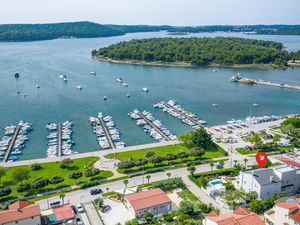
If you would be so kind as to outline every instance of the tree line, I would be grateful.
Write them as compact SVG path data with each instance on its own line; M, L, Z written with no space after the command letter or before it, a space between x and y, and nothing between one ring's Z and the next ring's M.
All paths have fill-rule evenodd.
M213 64L225 65L242 64L266 64L287 65L287 61L292 57L298 57L298 55L294 53L289 53L283 49L282 43L267 41L250 39L222 37L210 38L205 37L203 38L155 38L139 40L132 40L128 42L122 42L92 51L92 56L97 57L105 57L117 60L133 60L151 62L161 62L166 63L179 62L183 62L198 66L207 66Z
M127 33L142 32L150 32L167 31L171 33L178 32L198 33L199 32L215 32L219 31L228 32L253 32L259 34L271 34L300 35L300 25L256 25L234 26L195 26L197 27L181 26L182 27L164 25L160 26L138 25L108 25L89 22L70 22L68 23L60 23L38 24L6 24L0 25L0 41L8 41L12 42L17 41L27 41L48 40L60 38L84 38L107 37L119 35L123 35Z

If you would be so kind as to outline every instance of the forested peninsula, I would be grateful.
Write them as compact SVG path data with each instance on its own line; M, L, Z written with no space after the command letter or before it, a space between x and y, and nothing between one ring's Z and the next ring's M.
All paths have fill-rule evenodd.
M144 32L153 32L166 31L171 34L182 33L217 32L219 31L226 32L243 32L248 34L289 35L300 35L300 25L258 25L228 26L219 25L215 26L173 26L163 25L159 26L141 25L121 25L101 24L90 22L69 22L65 23L34 24L0 24L0 41L7 42L32 41L57 39L60 38L85 38L108 37L127 34L125 33Z
M251 67L248 65L255 65L256 67L269 66L287 66L288 61L292 59L298 59L300 56L300 51L296 53L290 53L284 50L283 45L279 42L256 40L252 39L220 37L212 38L205 38L157 38L138 40L132 40L128 42L122 42L92 51L92 56L96 59L117 63L141 64L150 65L205 66L238 66L245 65L245 67Z

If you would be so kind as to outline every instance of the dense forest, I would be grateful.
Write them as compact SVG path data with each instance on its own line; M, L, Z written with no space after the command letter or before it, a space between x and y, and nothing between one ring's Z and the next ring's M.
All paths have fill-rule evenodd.
M100 57L109 58L115 60L134 60L150 62L162 62L166 63L179 62L191 63L192 65L203 66L214 64L226 65L241 64L267 64L286 65L288 60L290 59L290 53L283 50L283 45L277 42L237 38L231 38L217 37L215 38L156 38L140 40L134 40L127 42L121 42L92 52L93 57Z
M185 27L169 26L165 25L159 26L137 25L106 25L89 22L73 22L71 23L36 24L8 24L0 25L0 41L26 41L47 40L61 38L85 38L106 37L119 35L123 35L127 33L140 32L151 32L158 31L179 32L195 33L196 32L213 32L217 31L232 32L252 32L260 34L281 34L300 35L300 25L261 25L239 26L211 26Z

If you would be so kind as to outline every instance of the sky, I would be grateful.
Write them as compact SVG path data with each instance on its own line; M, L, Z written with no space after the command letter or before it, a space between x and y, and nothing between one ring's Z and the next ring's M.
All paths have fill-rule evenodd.
M0 24L15 23L45 23L60 22L83 21L90 21L105 24L140 24L159 25L163 24L172 25L189 25L193 26L200 25L213 25L220 24L224 25L263 24L300 24L300 0L0 0Z

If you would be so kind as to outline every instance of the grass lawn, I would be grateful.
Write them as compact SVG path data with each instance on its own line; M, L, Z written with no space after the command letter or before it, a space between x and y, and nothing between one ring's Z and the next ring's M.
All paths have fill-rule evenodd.
M115 158L122 161L131 160L129 159L134 160L146 158L145 156L146 152L151 151L155 152L155 156L164 156L168 154L177 154L181 152L189 152L189 149L188 149L182 145L178 144L176 145L171 145L152 148L137 150L133 151L121 152L113 154L109 154L104 157L111 158ZM213 145L208 149L206 150L205 154L201 157L200 158L190 157L183 159L187 162L188 161L192 161L198 159L204 159L202 160L208 159L212 159L222 157L226 156L225 155L222 151L224 150L223 149L217 145ZM146 170L170 165L168 161L165 161L158 165L155 165L149 162L149 163L144 166L144 170ZM141 170L143 168L137 167L133 167L127 171L134 172ZM172 161L172 164L177 164L182 162L182 159L177 159ZM118 169L119 174L120 173L125 173L126 169Z
M66 187L70 186L75 185L75 181L69 178L69 174L75 171L79 171L84 172L88 168L92 166L93 162L94 162L100 159L97 157L85 157L87 158L74 159L74 161L69 169L62 169L58 166L60 166L60 162L43 163L41 164L42 168L36 171L32 171L30 165L14 167L10 167L6 169L6 175L2 179L2 186L9 186L12 188L12 192L9 197L15 197L20 195L16 190L16 186L19 184L16 184L12 177L13 173L17 168L27 169L31 170L29 174L30 178L26 181L22 182L31 184L33 180L41 177L46 179L50 179L55 176L63 177L66 180L60 184L60 187ZM100 174L92 178L95 179L102 179L111 177L114 174L110 171L100 171ZM89 182L87 181L91 180L83 175L83 176L76 181L79 183ZM47 189L50 190L57 188L57 185L48 184Z
M124 161L131 159L139 159L146 158L145 156L146 152L151 151L155 152L156 157L157 156L164 156L168 154L177 154L181 152L189 152L189 150L185 147L182 145L179 144L175 145L171 145L152 148L137 150L133 151L121 152L119 153L106 155L105 157L110 158L115 158ZM223 157L226 156L219 150L223 149L218 146L213 146L205 152L205 154L200 158L207 159ZM192 159L195 157L189 157Z
M245 155L250 154L254 154L258 152L260 150L249 150L245 148L238 148L236 149L240 154ZM279 151L280 152L285 151L289 151L293 150L293 147L291 146L277 146L277 147L267 152Z

